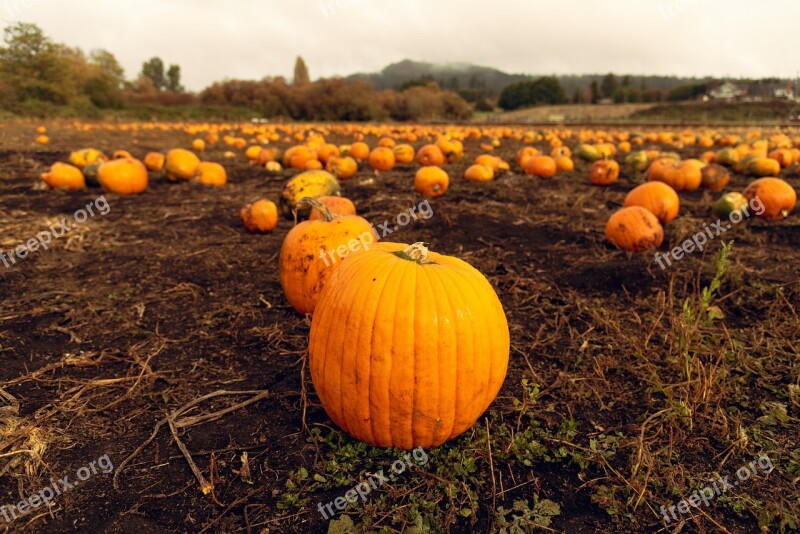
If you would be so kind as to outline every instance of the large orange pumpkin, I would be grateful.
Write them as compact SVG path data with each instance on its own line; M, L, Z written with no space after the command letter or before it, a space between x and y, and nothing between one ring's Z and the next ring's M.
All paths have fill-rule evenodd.
M146 167L138 160L130 158L121 158L111 160L102 164L98 169L97 178L100 185L105 191L124 195L129 194L136 194L144 192L148 185L148 176Z
M766 219L784 219L791 213L797 201L796 193L790 184L781 179L773 177L765 177L756 180L749 184L743 193L744 197L750 202L752 208L757 207L753 201L757 197L764 208L761 214L756 213L754 208L751 211L751 215Z
M56 162L51 167L50 171L41 175L42 180L51 188L56 189L73 190L84 189L86 185L85 177L78 167L68 164L60 162Z
M168 152L164 168L167 178L172 181L190 180L195 177L200 161L197 155L185 149L173 149Z
M647 182L636 187L627 194L624 200L624 207L635 206L639 206L647 209L653 213L663 225L671 221L677 216L680 205L678 194L668 185L662 182Z
M628 206L616 211L608 220L605 230L606 239L621 249L628 251L643 251L659 247L663 241L663 228L655 215L650 211L640 206Z
M322 220L304 221L292 228L283 241L280 253L280 282L285 295L290 304L300 313L307 314L313 313L321 290L332 273L349 253L371 245L377 240L369 222L358 216L354 215L335 217L324 204L306 196L298 204L318 209L324 215Z
M309 342L309 366L314 387L327 414L344 431L359 440L381 447L436 447L469 429L494 400L504 381L509 359L509 329L502 306L492 286L481 273L460 259L430 252L421 244L380 243L348 257L332 275L322 292L312 323Z
M427 166L419 169L415 176L415 190L419 193L431 197L437 197L443 195L449 187L449 176L444 170L436 166Z

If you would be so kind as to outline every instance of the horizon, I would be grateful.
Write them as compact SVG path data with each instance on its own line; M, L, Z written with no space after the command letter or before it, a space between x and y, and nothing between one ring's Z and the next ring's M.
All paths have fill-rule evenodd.
M5 0L0 13L3 28L17 21L37 23L52 40L85 51L103 47L117 57L128 79L135 79L144 61L156 56L181 66L185 88L196 93L217 81L228 79L256 80L281 76L291 81L295 57L303 56L313 80L381 72L382 68L408 59L438 65L467 65L496 69L507 74L529 76L588 76L612 73L622 76L659 76L702 79L795 79L800 65L786 64L785 52L800 44L800 38L791 26L800 6L783 0L771 2L770 9L748 5L731 10L720 0L659 0L646 5L629 0L614 3L604 0L589 8L574 0L557 5L532 6L516 0L490 7L458 4L451 1L428 5L412 0L400 6L381 0L314 0L288 5L242 0L235 3L207 0L199 7L189 0L141 1L137 9L120 18L117 5L97 0L57 3L51 0ZM747 22L748 33L760 36L753 42L739 36L742 20ZM63 24L77 12L82 13L82 24ZM598 22L597 12L606 12L612 15ZM486 18L498 20L497 25L486 25ZM529 24L536 20L563 24ZM189 13L192 24L183 23Z

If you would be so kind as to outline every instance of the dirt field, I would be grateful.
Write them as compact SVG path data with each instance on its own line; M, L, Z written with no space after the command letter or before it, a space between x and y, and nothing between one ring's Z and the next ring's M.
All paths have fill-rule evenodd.
M499 397L471 431L418 459L337 516L329 532L758 532L788 532L800 530L800 317L800 218L797 210L784 222L744 221L710 243L710 247L661 270L650 253L632 255L613 248L604 238L605 222L635 183L623 164L622 179L609 189L589 185L586 163L576 160L576 172L545 181L523 175L512 161L522 142L504 138L495 152L511 163L513 170L488 183L468 183L461 177L486 140L465 140L465 159L444 167L452 178L448 194L430 201L433 217L409 223L383 239L408 243L426 241L433 251L461 257L485 274L496 289L509 319L512 349L508 375ZM241 206L262 196L276 200L291 170L275 177L237 157L223 160L224 146L213 146L203 157L226 164L230 183L221 189L169 183L154 174L145 194L128 197L106 195L108 214L91 217L48 246L0 272L0 505L12 506L66 476L75 486L41 506L0 525L14 532L328 532L320 509L377 472L389 473L403 451L375 449L351 440L334 426L319 404L305 364L309 322L286 303L278 279L278 251L292 221L282 220L271 235L248 235L238 218ZM77 131L66 123L48 124L51 145L32 145L34 123L0 125L0 250L9 250L98 199L99 189L67 193L44 189L38 175L77 148L126 149L141 158L147 151L189 146L192 136L179 130ZM341 186L364 218L378 225L424 200L413 192L414 164L376 176L365 168ZM710 208L718 194L696 191L681 194L681 216L667 227L663 252L717 220ZM667 521L662 511L725 476L737 485ZM204 495L186 456L214 490ZM723 242L733 240L728 262L715 260ZM781 175L800 190L797 164ZM750 179L736 174L727 190L742 190ZM93 461L99 468L83 481L78 477ZM704 300L702 291L715 280L720 286ZM683 156L697 155L701 148L687 147ZM736 471L751 465L746 481ZM102 469L105 454L114 469Z

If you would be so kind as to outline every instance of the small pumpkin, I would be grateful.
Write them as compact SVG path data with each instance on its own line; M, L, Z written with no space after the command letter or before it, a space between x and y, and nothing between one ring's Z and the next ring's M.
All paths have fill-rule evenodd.
M625 163L635 172L641 172L645 171L648 167L649 162L649 158L647 152L643 150L632 152L625 157Z
M771 177L764 177L751 182L743 192L743 196L754 206L753 199L758 198L765 209L759 214L753 209L751 214L764 219L771 219L778 220L786 218L794 208L797 201L796 193L790 184L779 178Z
M75 190L83 189L87 186L84 176L78 167L65 163L57 162L53 164L48 172L41 175L42 180L52 189Z
M436 447L468 430L494 400L504 382L509 360L510 336L504 311L495 291L483 275L467 263L457 258L430 252L421 244L378 243L347 258L333 273L322 291L312 321L309 342L309 366L313 385L327 414L344 431L354 438L379 447L397 447L405 449Z
M203 152L205 149L206 145L204 140L197 138L199 139L194 139L192 142L192 147L194 151L199 152Z
M286 298L295 310L303 314L309 314L314 312L320 293L331 275L349 253L360 248L370 246L377 240L369 222L356 215L336 217L321 202L311 198L304 198L300 200L298 208L309 210L313 207L322 212L323 220L303 221L293 227L285 237L280 252L280 282Z
M135 159L129 151L125 150L115 150L112 155L112 159Z
M761 177L777 176L780 172L781 166L777 160L765 157L757 156L749 160L745 168L746 172L752 176Z
M279 204L282 212L286 217L291 217L293 211L297 210L298 216L305 218L310 214L310 206L298 206L299 202L302 198L309 197L314 198L322 196L339 195L340 187L338 180L329 172L320 170L303 172L294 177L287 182L282 192Z
M118 158L104 163L99 167L97 176L99 184L105 191L123 195L143 193L147 188L148 184L148 176L146 167L138 160L131 158Z
M603 158L603 155L598 148L592 145L586 144L581 144L576 147L574 152L577 157L586 161L590 162L594 162Z
M785 148L779 148L772 151L768 154L768 157L777 161L778 161L781 168L786 168L792 165L795 161L793 153L789 149Z
M317 153L304 145L295 145L286 150L283 155L283 165L287 168L292 168L300 170L306 170L310 161L317 160Z
M721 218L729 218L732 212L737 211L741 211L748 207L748 200L741 193L735 192L731 192L724 194L713 204L713 212Z
M165 164L166 158L164 154L159 152L149 152L145 157L143 161L145 166L149 171L154 172L159 172L163 170Z
M494 171L492 168L485 165L478 164L474 164L467 168L464 175L466 180L477 182L489 181L494 179Z
M556 156L554 159L556 166L558 172L572 172L574 169L574 162L570 157L566 156Z
M226 184L227 180L227 174L225 169L221 164L214 162L201 162L197 170L197 174L194 180L205 185L218 186L222 186Z
M326 166L326 170L334 175L338 180L346 180L352 178L358 172L358 164L354 158L347 156L343 157L334 157L328 160Z
M678 195L670 186L662 182L654 182L645 183L637 186L626 195L623 205L624 207L635 206L639 206L647 209L653 213L663 225L669 222L676 218L679 211L680 203Z
M428 144L421 147L416 156L417 163L422 166L442 166L445 162L445 156L438 146L432 144Z
M330 143L325 143L316 148L317 156L322 165L325 165L330 159L334 157L338 157L340 154L339 148L335 145Z
M197 155L190 151L183 149L172 149L167 154L164 170L168 179L172 181L187 181L193 179L196 174L200 161Z
M369 164L372 169L376 171L389 171L395 166L395 158L394 153L391 148L379 146L372 150L369 156Z
M678 163L662 158L654 162L648 169L648 181L660 181L665 183L677 191L686 190L695 190L699 188L702 182L702 173L698 165L689 160Z
M82 170L87 166L97 162L105 161L108 159L100 150L92 148L86 148L71 153L69 159L70 163L74 166Z
M357 215L356 207L349 198L338 196L322 196L317 198L317 200L326 206L333 216ZM324 219L323 212L316 208L312 208L309 216L309 220L320 220Z
M358 161L363 161L368 160L370 154L370 150L368 145L361 141L359 141L352 144L348 150L347 155Z
M426 166L419 169L415 176L415 190L419 193L429 197L438 197L444 195L449 187L449 176L444 170L437 166Z
M628 206L616 211L608 220L605 230L606 239L619 248L628 251L644 251L659 247L663 241L663 228L657 217L650 211L640 206Z
M590 168L590 180L593 185L608 186L618 181L620 170L619 164L614 160L606 159L595 161Z
M724 167L720 165L712 163L707 165L701 169L701 186L705 189L716 192L722 190L729 182L731 178L729 171Z
M416 154L414 148L409 144L399 144L394 147L393 150L395 157L396 163L405 165L413 162Z
M270 232L277 226L278 214L277 206L272 201L265 199L261 199L253 203L248 204L241 209L240 216L243 224L247 231L253 233L263 233Z
M557 166L555 161L551 156L537 155L535 156L530 156L523 160L523 169L526 174L536 176L540 178L548 179L554 177L557 172Z

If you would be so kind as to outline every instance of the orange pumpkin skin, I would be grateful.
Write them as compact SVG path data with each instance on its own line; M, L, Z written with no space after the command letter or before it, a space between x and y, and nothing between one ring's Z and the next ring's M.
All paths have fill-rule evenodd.
M370 246L377 241L369 222L359 216L349 215L326 220L303 221L294 227L285 237L280 254L280 282L287 299L294 309L302 314L309 314L314 312L320 293L331 275L348 253L364 246Z
M782 179L773 177L765 177L756 180L749 184L743 193L744 197L750 202L751 210L751 214L764 219L780 220L786 218L794 208L797 201L796 193L792 187ZM761 214L756 213L753 201L757 196L764 208Z
M114 159L104 163L98 169L97 179L101 186L105 191L123 195L132 194L138 194L143 192L147 189L148 183L148 176L146 167L139 160L123 158L125 159Z
M680 203L678 195L670 186L662 182L648 182L638 186L633 189L626 195L623 206L625 207L634 206L639 206L649 210L655 215L663 225L675 219L679 211Z
M378 171L389 171L395 166L395 159L394 152L389 147L377 147L369 154L369 164L372 169Z
M163 170L166 158L164 154L157 152L151 152L146 155L144 159L144 163L147 169L152 172L159 172Z
M408 164L413 162L415 158L415 150L411 145L407 144L401 144L395 146L393 150L395 157L396 163L401 164Z
M413 247L396 243L378 243L347 258L333 274L323 290L312 323L309 341L309 366L314 387L327 414L343 430L354 438L379 447L397 447L405 449L436 447L468 430L494 400L504 381L509 359L509 329L502 306L492 286L481 273L462 260L426 251L424 261Z
M780 163L777 160L765 157L755 157L747 163L746 168L747 173L757 177L765 177L776 176L780 173L781 167Z
M444 164L445 160L445 156L439 147L433 144L429 144L423 146L418 152L416 158L418 164L422 166L440 166Z
M619 248L628 251L644 251L659 247L663 241L663 229L656 216L649 210L639 206L628 206L616 211L608 220L605 230L606 239Z
M532 175L541 178L549 179L555 176L557 171L557 166L555 160L549 156L536 155L528 157L523 161L523 168L526 174Z
M195 181L206 185L217 186L222 186L226 184L227 180L227 174L224 167L221 164L213 162L201 162L197 170Z
M205 150L205 141L201 139L194 139L192 142L192 146L193 150L197 152L201 152Z
M729 182L731 178L729 171L725 167L713 163L706 166L701 169L701 186L710 191L717 192L722 190Z
M525 166L525 162L531 157L535 156L540 155L539 150L534 147L530 146L524 146L516 152L515 158L518 165L524 170Z
M323 168L322 164L319 160L313 159L311 159L306 161L305 165L302 169L308 171L315 170L320 170Z
M289 148L284 152L283 161L284 168L292 168L300 170L311 170L306 167L310 161L317 161L317 154L308 147L304 145L296 145Z
M317 156L320 162L324 165L333 157L338 157L340 154L339 148L337 146L330 143L326 143L319 146L316 150Z
M368 145L363 142L359 141L352 144L348 152L348 155L358 161L364 161L368 159L370 154L370 150Z
M438 197L444 195L449 187L449 177L447 173L439 167L435 166L427 166L419 169L415 176L415 190L419 193L429 197Z
M768 157L777 161L778 161L781 168L785 168L791 166L795 161L794 157L792 153L789 149L781 148L783 149L776 149L770 152Z
M326 166L326 170L335 176L338 180L346 180L351 178L358 172L358 164L355 159L349 156L344 157L334 157L328 160Z
M614 160L598 160L593 163L590 170L590 180L593 185L608 186L618 181L620 170L619 164Z
M316 199L326 205L330 212L335 216L356 215L356 208L353 202L349 198L338 196L321 196ZM312 208L309 216L309 220L324 220L324 215L318 208Z
M42 180L51 188L55 189L74 190L84 189L86 186L85 178L80 169L72 165L60 162L56 162L51 167L50 171L41 175Z
M474 164L467 168L464 175L466 180L477 182L489 181L494 179L494 170L490 167L479 164Z
M697 165L691 161L684 161L680 163L673 162L662 159L655 162L648 170L648 180L653 181L660 181L665 183L677 191L686 190L695 190L699 188L702 182L702 171ZM655 168L652 166L658 163Z
M195 175L200 162L199 158L193 153L184 149L172 149L167 154L165 165L165 172L168 179L172 181L191 180Z
M240 215L243 224L248 231L252 233L264 233L272 231L277 225L278 217L278 209L274 202L265 199L261 199L242 208Z
M128 151L124 150L116 150L112 155L112 159L133 159L133 156Z
M572 172L574 169L574 162L570 157L566 156L556 156L554 159L558 172ZM566 148L565 146L561 148Z

